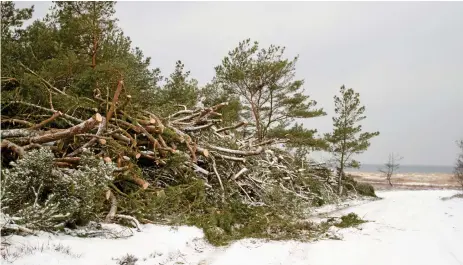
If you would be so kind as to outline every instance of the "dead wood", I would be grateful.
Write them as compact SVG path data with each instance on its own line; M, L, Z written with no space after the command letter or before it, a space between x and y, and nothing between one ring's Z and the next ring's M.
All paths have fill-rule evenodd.
M10 151L17 155L19 156L17 157L22 157L24 154L24 149L21 147L5 139L1 142L1 151L2 153L6 150Z
M111 105L110 109L107 114L106 119L107 121L111 120L112 115L115 110L117 102L118 102L119 96L121 92L123 84L123 80L119 80L118 83L118 85L115 92Z
M29 130L36 130L41 128L47 124L53 121L64 114L59 111L58 111L54 113L53 114L50 118L49 118L43 121L36 125L30 127Z

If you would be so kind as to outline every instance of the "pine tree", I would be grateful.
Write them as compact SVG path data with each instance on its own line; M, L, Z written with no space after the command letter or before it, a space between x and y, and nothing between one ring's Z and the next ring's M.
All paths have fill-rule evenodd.
M19 40L24 36L24 31L22 28L24 22L32 18L34 7L19 9L15 8L15 3L12 1L3 1L0 3L1 7L1 64L2 78L6 77L11 78L17 74L21 70L17 67L17 60L21 58L24 50Z
M230 126L237 123L240 119L240 114L242 110L242 105L238 97L231 94L227 91L219 84L215 82L211 82L205 86L200 90L201 103L205 106L213 106L219 104L223 102L228 102L228 105L222 108L221 111L223 123L224 126Z
M140 49L133 47L130 40L116 24L117 20L113 17L115 2L55 2L51 13L42 21L35 21L15 37L15 41L5 41L2 34L2 50L11 50L7 45L16 45L14 52L2 52L2 76L10 71L20 84L20 88L12 93L2 93L2 103L7 103L12 100L20 100L59 110L77 111L78 116L85 117L92 114L96 108L101 113L107 112L107 105L100 103L112 98L117 87L119 80L124 80L123 94L121 99L125 100L125 95L131 95L133 107L151 108L161 78L159 69L150 69L150 57L146 58ZM13 32L5 29L4 34L9 37L8 32ZM15 27L21 26L16 21ZM9 19L14 22L19 19ZM7 22L8 18L1 18ZM3 56L8 56L5 61Z
M216 72L215 82L219 84L230 94L239 98L243 106L242 117L253 122L255 136L260 141L269 136L270 131L277 126L286 129L297 118L311 118L326 115L322 109L314 109L316 103L303 93L303 80L294 80L295 67L298 57L291 60L283 58L285 48L273 45L266 49L260 49L257 42L251 43L250 38L242 42L223 59L222 64L215 68Z
M52 17L54 22L59 24L61 29L60 33L65 49L74 51L78 54L87 55L91 58L90 68L95 68L97 64L97 59L102 46L102 42L112 33L115 28L115 22L118 20L114 18L116 1L54 1Z
M199 91L198 86L198 81L190 77L190 71L185 71L185 66L180 60L176 62L175 71L167 78L164 79L165 85L160 89L156 92L154 103L159 107L160 112L171 112L179 109L179 106L185 106L188 108L192 108L197 104L198 100L198 95Z
M334 130L331 134L325 134L325 138L329 144L328 150L332 152L338 168L338 193L342 195L342 190L344 171L347 168L359 168L359 162L352 159L352 156L366 151L370 145L370 140L374 137L379 135L379 132L362 132L362 127L359 123L367 117L364 115L365 107L360 105L360 97L359 93L355 93L352 88L346 90L344 84L340 89L340 96L335 95L334 98L336 116L332 118Z

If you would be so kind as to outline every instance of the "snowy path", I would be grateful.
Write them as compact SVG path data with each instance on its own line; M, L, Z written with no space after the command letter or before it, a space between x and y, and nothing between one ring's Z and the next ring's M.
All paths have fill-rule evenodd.
M212 264L216 265L249 264L289 264L322 265L340 264L347 265L380 265L384 264L393 265L403 264L408 265L463 265L463 199L456 199L443 201L439 198L454 195L456 191L397 191L380 193L383 200L376 201L340 211L339 214L354 212L365 219L375 221L361 226L362 230L354 229L341 230L344 237L342 241L326 240L311 244L303 244L292 242L265 244L253 249L247 249L237 242L233 245Z
M82 254L81 258L72 258L68 255L49 250L37 251L16 260L15 264L93 264L97 265L108 264L117 264L113 258L119 258L129 252L139 258L137 265L146 264L237 265L336 265L340 264L347 265L401 265L463 265L463 199L455 199L444 201L439 198L454 195L456 191L391 191L378 194L385 199L345 209L335 214L339 215L354 212L370 222L362 225L360 230L353 228L340 230L344 240L323 240L315 243L283 242L267 242L249 239L237 242L226 248L214 248L203 241L201 230L190 227L181 227L177 230L173 230L168 227L148 225L142 233L138 233L129 239L117 240L71 238L67 236L37 237L12 237L11 242L21 241L27 244L60 243L71 248L72 252Z

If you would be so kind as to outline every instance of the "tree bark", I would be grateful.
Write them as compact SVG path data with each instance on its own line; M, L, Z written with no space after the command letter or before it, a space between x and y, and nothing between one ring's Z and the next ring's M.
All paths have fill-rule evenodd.
M113 113L116 107L116 105L118 101L119 96L123 85L123 79L119 80L118 85L113 98L110 109L107 114L106 119L109 122L111 119Z

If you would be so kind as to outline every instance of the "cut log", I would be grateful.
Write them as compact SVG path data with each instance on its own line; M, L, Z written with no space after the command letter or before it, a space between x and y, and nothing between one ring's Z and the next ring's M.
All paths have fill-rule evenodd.
M29 140L30 143L46 143L73 136L77 134L81 134L95 128L102 120L102 116L97 113L91 118L77 125L67 129L52 133L47 133L42 135L31 137Z
M148 188L150 184L141 178L137 177L139 176L134 175L133 178L134 182L140 186L144 190Z

